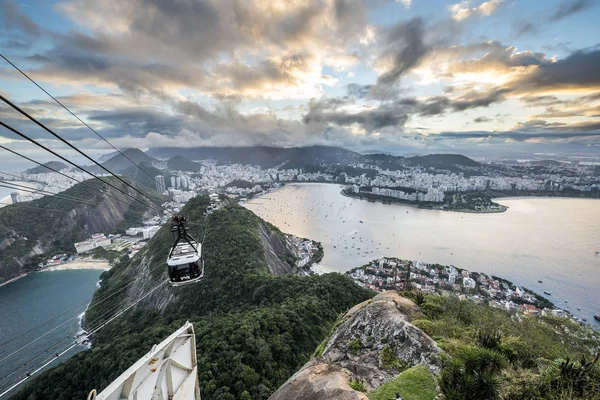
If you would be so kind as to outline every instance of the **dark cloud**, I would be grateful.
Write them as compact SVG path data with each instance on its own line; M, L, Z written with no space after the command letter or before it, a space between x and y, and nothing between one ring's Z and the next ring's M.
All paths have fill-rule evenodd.
M304 115L303 122L308 125L317 124L333 124L339 126L348 126L357 124L369 132L380 129L390 127L401 129L408 119L408 114L402 110L402 106L393 103L387 104L383 104L376 108L372 109L365 108L364 110L349 112L345 110L339 110L344 105L352 104L341 99L326 99L319 101L311 101L308 113Z
M389 85L397 83L399 79L413 68L418 65L427 53L428 49L424 41L425 29L422 18L414 18L406 22L400 23L392 27L383 38L384 42L382 59L390 58L391 64L391 68L378 77L377 85Z
M524 36L537 34L539 31L539 26L532 22L528 21L521 20L513 22L512 26L512 30L515 36Z
M596 88L600 89L600 53L600 49L595 49L590 51L578 51L570 55L566 58L555 62L541 64L534 70L513 81L509 85L514 91L523 92L529 92L578 88L583 88L587 89Z
M493 119L483 116L479 116L481 117L476 117L473 121L473 122L478 123L482 123L489 122L493 121Z
M520 131L524 132L537 131L556 132L561 133L576 132L584 135L588 135L594 132L600 131L600 121L587 121L568 124L569 123L555 122L551 122L541 119L532 119L525 122L518 122L513 128L514 131Z
M2 23L4 27L10 30L13 29L19 30L30 36L37 37L40 35L41 31L40 27L27 15L23 11L17 3L13 0L0 0L0 14Z
M538 96L532 95L528 95L520 98L520 100L524 102L529 106L546 106L560 104L562 103L562 100L559 100L558 97L551 95L546 95Z
M346 36L353 36L359 34L362 27L366 26L367 22L367 10L363 0L335 0L334 5L334 11L339 33Z
M503 101L510 89L496 89L485 92L469 91L457 97L449 97L448 95L434 96L421 100L414 98L398 98L393 101L380 102L378 106L370 107L358 104L357 99L364 95L364 86L350 86L349 94L357 93L357 96L350 95L343 98L328 98L310 101L309 112L302 117L305 124L333 124L339 126L346 126L357 124L369 132L384 128L395 128L401 130L412 115L429 116L441 115L447 112L457 112L472 109L486 107L493 103Z
M556 22L576 13L590 8L593 4L593 0L567 0L562 2L556 10L548 17L548 21L552 22Z
M512 24L512 31L515 36L521 36L534 35L540 33L546 24L555 23L572 15L585 10L593 6L595 0L565 0L549 15L541 21L539 15L531 16L529 20L518 20Z
M485 92L478 92L472 91L467 93L452 101L450 105L454 111L462 111L473 108L486 107L493 103L505 101L505 94L511 92L511 89L505 88L498 88Z

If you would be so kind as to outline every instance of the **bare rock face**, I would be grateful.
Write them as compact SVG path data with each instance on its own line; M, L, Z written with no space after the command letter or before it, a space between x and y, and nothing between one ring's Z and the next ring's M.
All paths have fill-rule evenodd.
M426 365L435 375L440 369L442 351L430 337L410 323L410 317L419 309L413 302L391 291L382 293L373 298L354 307L347 312L341 324L332 335L320 356L310 361L271 396L270 400L293 399L297 400L322 399L366 399L365 395L350 388L349 381L361 382L368 392L397 377L403 369L419 364Z
M269 400L288 400L292 399L297 400L305 399L318 400L369 400L364 393L353 390L348 383L351 377L348 372L339 367L321 363L313 359L294 375L271 396Z
M267 228L261 223L259 226L259 234L261 238L268 267L270 272L275 275L286 275L295 273L295 266L289 264L284 260L286 255L291 255L295 251L292 245L281 235L274 232L269 233Z

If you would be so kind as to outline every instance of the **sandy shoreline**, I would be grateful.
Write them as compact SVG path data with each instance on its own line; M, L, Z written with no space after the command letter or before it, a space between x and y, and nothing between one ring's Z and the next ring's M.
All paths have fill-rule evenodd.
M51 267L47 267L42 269L36 272L56 271L67 270L76 270L87 269L102 270L106 271L111 269L110 264L106 261L75 261Z

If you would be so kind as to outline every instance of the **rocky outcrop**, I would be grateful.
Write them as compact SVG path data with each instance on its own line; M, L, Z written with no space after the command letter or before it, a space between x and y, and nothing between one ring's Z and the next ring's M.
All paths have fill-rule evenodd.
M415 303L393 292L384 292L371 299L350 309L343 318L341 324L333 333L324 347L322 353L308 363L285 383L271 396L270 400L293 399L297 400L334 399L366 399L365 394L353 390L349 385L350 381L361 382L368 392L395 378L405 368L420 364L427 366L434 374L440 371L442 351L430 337L410 323L411 317L418 309Z
M293 248L284 235L276 231L269 232L268 228L262 223L259 226L259 234L261 238L268 267L270 272L275 275L285 275L295 273L296 268L286 261L286 257L292 260L294 252Z

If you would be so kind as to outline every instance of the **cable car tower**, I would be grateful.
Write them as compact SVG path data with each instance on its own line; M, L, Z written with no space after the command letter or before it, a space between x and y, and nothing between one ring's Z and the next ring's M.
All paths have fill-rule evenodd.
M204 260L202 254L202 245L187 232L187 220L181 215L173 215L171 222L171 231L175 240L170 252L167 260L169 281L172 286L182 286L195 283L201 280L204 275Z

